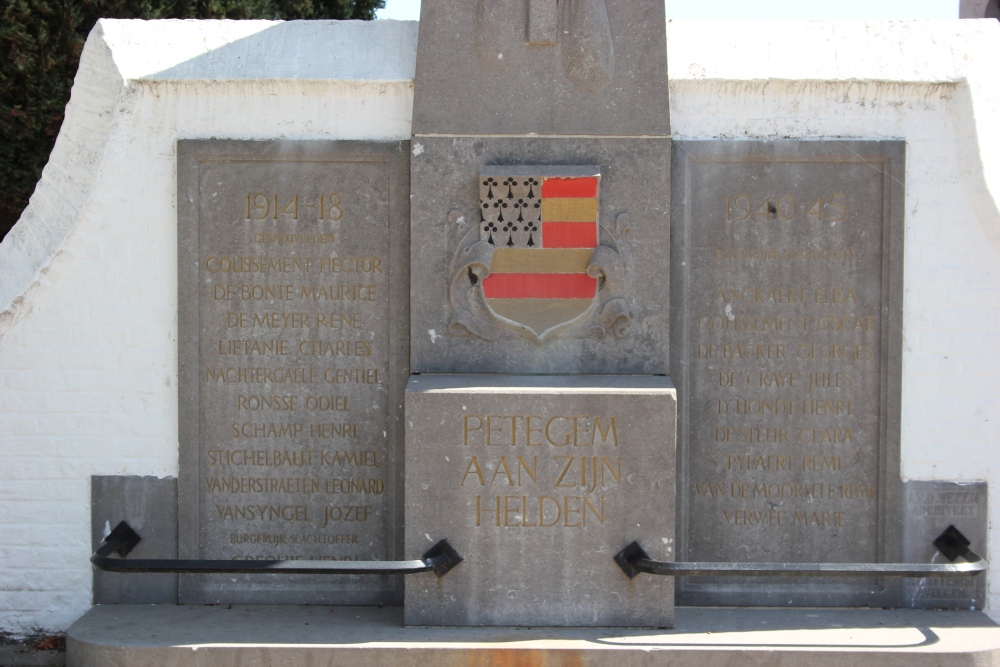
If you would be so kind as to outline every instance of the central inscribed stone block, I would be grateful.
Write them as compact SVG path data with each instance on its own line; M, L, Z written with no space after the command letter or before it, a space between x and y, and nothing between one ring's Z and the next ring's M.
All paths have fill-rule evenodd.
M642 580L628 580L612 557L633 540L639 540L652 557L669 561L673 555L675 391L667 378L449 375L412 377L407 388L406 542L414 553L445 536L465 561L441 579L429 572L405 578L405 622L409 625L671 626L673 621L673 578L644 575Z

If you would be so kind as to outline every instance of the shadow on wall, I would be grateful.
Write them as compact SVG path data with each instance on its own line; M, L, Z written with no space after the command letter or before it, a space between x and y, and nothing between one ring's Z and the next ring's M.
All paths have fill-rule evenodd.
M414 22L324 21L292 21L272 23L270 27L232 41L219 44L202 53L163 68L138 75L136 79L211 80L265 79L387 81L413 80L416 45L416 31ZM183 37L189 37L190 30L185 30Z

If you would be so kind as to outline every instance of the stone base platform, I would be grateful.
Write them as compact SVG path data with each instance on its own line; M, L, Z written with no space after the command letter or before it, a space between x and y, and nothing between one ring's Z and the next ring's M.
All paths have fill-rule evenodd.
M401 608L257 606L106 605L94 607L68 630L67 663L70 667L192 666L315 667L359 666L428 667L511 665L522 666L614 666L727 667L731 665L779 665L783 667L848 667L902 665L909 667L1000 667L1000 627L980 612L844 609L677 608L675 630L646 630L551 628L403 628Z

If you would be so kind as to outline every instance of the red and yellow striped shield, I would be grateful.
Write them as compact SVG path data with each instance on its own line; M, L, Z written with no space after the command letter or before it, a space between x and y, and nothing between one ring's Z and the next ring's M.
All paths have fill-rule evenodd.
M548 331L584 316L594 304L598 288L597 279L586 274L593 252L598 243L598 197L600 181L600 169L592 167L531 168L527 166L483 169L480 188L482 218L481 239L495 246L490 275L482 283L483 294L489 307L499 317L530 329L540 338Z

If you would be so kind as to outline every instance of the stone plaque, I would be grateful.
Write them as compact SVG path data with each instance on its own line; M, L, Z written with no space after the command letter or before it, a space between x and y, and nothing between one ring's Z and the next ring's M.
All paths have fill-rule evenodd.
M670 138L415 137L413 141L413 206L411 260L413 283L411 337L413 371L428 373L614 373L667 374L668 324ZM544 184L589 183L589 189L553 189L549 197L540 189Z
M671 354L679 398L679 561L869 562L899 560L899 468L904 142L826 141L689 141L675 144L673 194ZM864 579L690 578L679 583L679 604L862 605L895 604L897 587L890 581Z
M465 560L441 579L430 573L406 577L405 621L409 625L671 626L673 621L673 578L641 575L642 579L629 580L612 559L615 554L636 539L653 558L673 560L675 391L666 377L593 376L413 375L407 389L406 552L419 553L446 537Z
M178 142L180 462L179 497L179 554L181 558L363 560L401 558L402 401L408 361L408 142L262 142L207 140ZM258 575L184 575L180 582L180 602L364 604L400 602L402 586L398 578Z
M903 553L905 562L928 563L949 563L932 542L950 525L954 525L971 543L970 548L987 560L987 484L983 482L958 482L911 480L903 483ZM986 587L986 574L973 577L947 577L907 578L902 585L903 607L939 609L982 609L985 603Z

